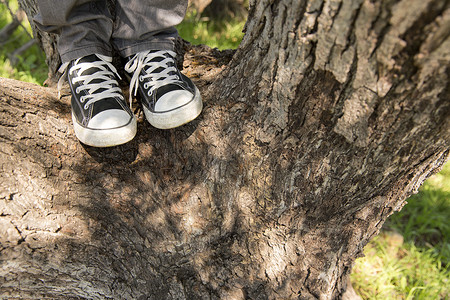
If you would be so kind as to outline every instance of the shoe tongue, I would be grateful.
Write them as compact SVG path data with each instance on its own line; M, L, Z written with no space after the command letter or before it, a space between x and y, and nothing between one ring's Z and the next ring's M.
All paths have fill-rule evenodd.
M81 58L78 62L78 64L83 63L91 63L95 62L100 61L100 59L97 55L93 54L91 55L85 56ZM90 68L84 69L82 74L80 74L84 76L87 75L91 75L101 70L97 67L92 67ZM92 83L100 83L104 82L104 79L100 79L94 78L89 82ZM104 89L99 89L98 92L101 92L107 90L106 86ZM109 78L114 78L114 76L110 74Z
M151 68L149 67L147 67L143 68L143 73L152 74L159 74L163 72L167 67L171 67L171 64L167 65L169 66L162 66L157 68L151 72L149 72L147 71ZM168 76L173 75L177 75L177 72L175 70L171 70L171 71L167 73Z
M167 62L164 64L160 64L161 67L157 68L150 73L152 74L157 74L162 72L166 69L164 68L175 66L175 64L173 60L171 62ZM166 59L171 57L167 55L161 56L163 55L159 55L154 57L150 60L150 62L155 63L159 63ZM149 73L148 70L150 67L151 66L147 66L142 69L146 72L144 73ZM172 75L177 73L174 71L172 71L174 72L170 72L169 75ZM152 51L149 53L155 52L157 51Z
M163 55L159 55L154 57L149 61L154 62L160 62L166 58L165 54L163 57ZM151 51L150 53L152 53Z
M100 59L97 55L93 54L89 55L88 55L80 58L78 62L79 63L90 63L95 62L100 60Z

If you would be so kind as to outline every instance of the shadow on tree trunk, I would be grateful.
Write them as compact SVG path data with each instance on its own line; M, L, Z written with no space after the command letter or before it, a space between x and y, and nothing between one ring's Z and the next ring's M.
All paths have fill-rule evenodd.
M408 1L394 3L377 1L320 2L310 1L259 1L250 8L245 37L236 53L220 52L203 47L187 47L184 72L196 82L203 94L205 109L197 120L177 129L162 131L152 128L140 117L136 139L126 145L106 150L82 147L73 136L68 96L60 103L55 98L55 90L0 79L1 163L0 234L0 294L6 296L105 299L331 299L343 297L353 262L389 216L405 204L404 200L449 158L450 141L449 62L449 36L444 34L450 19L448 4L443 1Z

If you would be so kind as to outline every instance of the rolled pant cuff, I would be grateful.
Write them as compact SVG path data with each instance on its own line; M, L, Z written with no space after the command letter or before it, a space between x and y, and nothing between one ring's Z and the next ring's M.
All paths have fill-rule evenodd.
M166 40L155 40L147 41L136 43L134 44L118 50L121 56L124 57L128 57L135 54L139 52L150 50L169 50L174 51L175 46L174 45L174 41L165 39Z
M112 54L112 50L107 48L100 45L90 45L86 46L85 46L67 51L63 52L64 51L60 50L59 49L62 63L70 62L71 61L78 58L93 54L99 54L107 56L111 56Z

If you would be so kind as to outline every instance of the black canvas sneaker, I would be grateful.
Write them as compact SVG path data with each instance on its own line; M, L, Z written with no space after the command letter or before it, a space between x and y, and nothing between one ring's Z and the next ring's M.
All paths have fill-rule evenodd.
M97 54L93 54L75 60L69 63L67 77L72 94L71 106L75 134L82 143L92 146L99 147L106 147L119 145L127 142L133 139L136 133L137 125L135 117L127 105L121 90L116 79L115 75L119 76L114 66L111 63L113 58Z
M130 58L125 67L125 71L129 73L131 77L130 84L130 98L139 91L141 98L144 113L150 124L157 128L164 129L174 128L180 126L193 120L199 115L202 110L202 100L198 89L189 78L182 74L177 68L174 59L176 55L174 51L161 50L140 52Z

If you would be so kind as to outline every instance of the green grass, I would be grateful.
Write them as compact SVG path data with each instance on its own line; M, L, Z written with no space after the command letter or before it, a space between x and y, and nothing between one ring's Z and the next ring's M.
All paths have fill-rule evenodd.
M445 299L449 297L449 276L448 269L443 265L441 260L437 257L433 249L426 249L420 248L409 242L397 244L395 234L384 232L372 240L365 248L365 257L356 261L351 278L354 289L363 299Z
M405 241L413 243L420 247L433 249L443 263L448 264L450 259L450 164L447 164L442 171L429 179L421 188L419 194L412 196L403 210L398 214L389 219L386 226L403 234Z
M196 12L189 12L183 22L176 27L181 37L193 44L204 44L210 47L222 50L227 49L234 49L238 47L244 35L242 30L246 20L215 21L197 17Z
M31 28L28 21L22 22L23 27L18 27L8 41L0 47L0 77L5 77L35 83L42 85L47 77L47 67L45 63L45 56L43 52L37 44L34 45L23 53L18 59L18 63L13 66L10 59L10 54L15 50L28 42L31 38ZM0 29L12 21L11 15L6 6L2 3L0 3ZM14 11L16 11L18 6L16 1L9 1L10 8Z
M364 251L366 256L357 260L351 276L353 286L358 294L364 299L450 299L450 275L449 270L450 246L449 233L450 221L450 163L447 163L441 172L429 178L420 189L419 193L409 198L408 203L400 212L391 216L385 224L382 233L368 244Z

